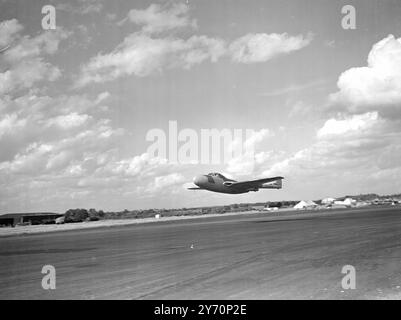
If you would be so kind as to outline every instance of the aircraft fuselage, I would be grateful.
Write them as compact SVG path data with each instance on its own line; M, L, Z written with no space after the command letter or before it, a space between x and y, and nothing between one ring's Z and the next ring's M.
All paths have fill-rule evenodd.
M212 173L205 175L199 175L194 178L193 182L199 188L188 188L191 189L198 189L211 191L220 193L233 194L238 194L247 193L251 191L257 191L260 189L281 189L282 186L281 181L284 177L277 177L246 181L239 182L225 177L221 174L217 173Z
M250 190L233 189L228 187L229 186L224 185L225 182L237 182L234 180L225 179L216 176L212 177L208 175L199 175L194 178L194 184L198 186L199 188L215 192L221 193L234 194L248 193Z

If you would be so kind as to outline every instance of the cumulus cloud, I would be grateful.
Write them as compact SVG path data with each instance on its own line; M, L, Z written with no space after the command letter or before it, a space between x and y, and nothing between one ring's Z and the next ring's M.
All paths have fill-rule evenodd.
M32 142L16 154L11 160L0 163L0 169L3 174L12 173L17 173L34 174L38 176L45 173L54 166L46 164L52 159L59 156L60 154L69 155L68 161L80 161L84 162L88 154L93 153L100 154L104 151L112 148L117 138L122 134L121 130L112 128L104 120L100 120L88 128L83 129L70 138L67 133L63 136L55 135L59 139L49 138L45 140L43 136L41 140ZM69 164L66 160L65 167Z
M75 86L82 87L89 83L99 83L116 79L122 76L133 75L140 77L162 72L166 69L179 68L188 69L205 61L217 62L221 57L231 56L233 61L243 63L264 62L278 55L301 49L311 41L311 37L304 38L300 36L291 37L286 34L280 35L276 34L266 35L268 34L249 35L234 41L228 48L225 40L206 36L192 36L187 39L183 39L170 36L163 38L153 38L145 33L137 32L126 37L123 42L108 54L99 54L91 59L83 68Z
M31 173L36 171L40 169L46 161L43 161L45 157L52 149L52 145L44 144L32 143L25 149L23 153L18 153L12 161L8 162L4 162L0 164L0 170L4 172L6 169L8 172L19 173Z
M401 134L401 123L399 115L401 103L401 38L397 39L390 35L374 45L369 53L367 66L351 68L341 74L337 83L339 90L329 96L331 110L337 111L336 115L328 120L317 130L315 141L309 146L291 155L284 156L262 173L266 175L279 174L287 175L292 178L314 186L322 186L326 192L340 188L346 189L350 192L369 192L390 193L401 187L400 181L401 175L401 165L399 161Z
M69 96L65 95L55 96L56 97L38 95L33 92L28 92L24 95L14 98L7 96L0 98L1 111L2 115L0 118L3 123L9 123L13 121L14 130L7 130L7 141L1 142L11 145L13 150L17 149L21 141L25 143L43 139L47 140L51 138L55 140L64 138L76 133L81 129L85 130L96 124L103 115L103 111L99 110L102 103L101 99L84 95L75 95ZM109 125L108 120L104 119L97 124Z
M110 97L110 93L106 91L107 92L103 92L99 94L95 102L95 104L98 104L102 102L108 98Z
M13 114L7 114L3 116L5 117L0 118L0 141L3 136L19 130L19 129L24 127L26 124L26 119L19 119L17 114L15 113L11 113Z
M147 188L147 192L153 193L165 190L169 191L174 187L181 186L184 181L186 180L184 176L181 174L175 172L167 175L159 176L155 177L153 181L149 184Z
M262 129L258 131L254 131L250 134L248 134L246 139L242 144L242 140L236 139L235 138L231 146L231 150L242 150L241 154L235 156L228 161L226 170L228 174L241 175L249 175L256 171L259 165L266 160L266 155L271 153L269 152L256 152L257 147L265 140L274 134L267 129Z
M401 38L396 39L392 34L374 44L368 56L366 67L356 67L348 69L341 74L337 83L339 90L329 96L330 104L330 109L336 111L336 115L328 120L317 130L315 140L310 146L289 155L285 155L263 173L267 175L274 174L287 175L295 179L322 186L327 190L331 188L338 190L339 186L352 192L394 192L394 188L401 188L399 180L401 176L401 163L397 160L401 149L401 121L399 116L401 103Z
M182 3L176 3L167 9L158 4L152 4L147 8L143 10L137 9L133 9L129 11L128 16L129 21L141 26L142 26L142 31L149 34L162 32L185 27L196 28L196 20L189 17L189 7Z
M91 117L86 114L79 114L75 112L74 112L67 115L61 115L47 120L47 124L48 126L52 126L54 125L59 127L63 129L69 129L74 127L78 127L84 125L90 118Z
M34 83L44 80L53 81L59 77L61 73L59 69L49 63L45 62L39 58L35 58L31 60L26 60L22 62L15 65L7 71L0 73L0 94L8 94L16 90L23 89L27 89L32 87Z
M0 73L0 94L9 94L17 90L31 88L35 82L44 80L53 81L57 79L61 73L57 67L45 61L44 56L54 54L58 49L60 42L68 37L69 33L60 28L53 32L44 32L34 37L27 36L23 36L19 33L23 28L16 19L4 21L0 24L0 36L4 36L5 42L11 41L10 46L6 51L1 54L0 59L3 69Z
M357 166L366 161L370 161L373 166L377 158L377 150L382 149L395 143L401 134L398 122L391 123L380 117L377 112L366 112L368 113L357 115L344 115L340 118L334 118L328 119L316 132L315 142L310 146L298 151L290 156L285 156L266 172L274 173L281 169L284 173L301 174L299 175L317 174L328 168L334 168L339 169L354 165ZM319 169L315 172L308 169Z
M366 67L359 67L351 68L342 73L339 78L337 84L339 91L330 95L331 108L337 105L342 106L347 112L358 113L374 110L379 110L382 114L386 114L386 111L391 112L391 117L400 112L401 102L401 38L396 39L392 34L388 36L375 44L374 44L368 56Z
M110 95L107 91L94 96L78 95L71 95L42 96L33 91L28 91L24 95L14 98L10 96L1 97L0 102L2 114L0 118L0 148L5 151L0 160L0 174L1 196L7 199L7 203L11 203L16 195L29 188L29 197L43 201L45 198L38 194L39 188L43 193L52 190L58 195L51 201L56 201L68 197L79 188L85 188L84 176L89 180L101 180L104 184L108 181L107 175L98 177L97 174L101 175L102 169L109 163L116 163L119 159L117 151L120 139L124 132L122 129L113 127L110 120L102 118L102 114L98 108ZM18 206L18 201L13 203Z
M280 174L288 177L286 185L296 189L301 195L303 190L296 186L304 185L306 189L313 187L325 191L320 195L325 196L333 190L346 190L351 193L360 192L376 192L383 193L394 192L393 187L400 186L398 180L401 176L401 165L399 161L394 161L399 149L401 138L401 123L397 121L390 121L379 116L377 112L370 112L360 115L344 115L339 118L333 118L326 121L321 128L317 130L315 141L311 145L291 154L284 154L261 174L267 176ZM387 175L384 171L391 171L393 175ZM386 176L387 182L378 178ZM383 175L377 175L380 171Z
M261 129L261 130L253 132L245 141L244 145L245 147L245 149L250 149L254 150L255 149L257 144L258 144L268 137L274 136L273 135L273 133L268 129Z
M82 72L77 84L79 87L91 82L102 82L116 79L122 76L132 74L141 77L149 75L156 72L161 72L165 69L174 68L182 68L187 69L206 60L216 62L220 56L224 55L224 45L223 41L203 36L193 36L186 40L175 38L165 38L155 39L143 34L134 33L126 38L114 51L108 54L100 54L90 60L88 64L83 67Z
M143 154L129 158L124 159L110 163L104 168L106 172L123 176L133 177L138 176L150 176L154 175L156 168L160 168L162 167L166 169L172 166L168 163L167 159L155 157L151 157L148 153L143 153Z
M2 21L0 24L0 49L4 49L3 48L8 46L12 43L15 38L15 37L23 28L23 27L16 19L12 19L10 20Z
M244 63L248 63L265 62L281 54L285 54L302 49L312 41L312 34L305 37L303 35L291 36L286 33L279 34L275 33L270 34L262 33L258 33L256 34L248 34L232 42L229 48L233 61Z
M361 132L368 130L377 123L378 119L378 112L370 112L360 115L354 115L350 117L342 119L335 119L333 118L326 121L322 128L318 129L317 135L319 138L328 136L339 135L343 136L350 133L356 133L361 134Z
M44 32L34 37L27 36L23 36L19 37L17 42L10 47L3 55L3 59L8 62L13 63L20 61L24 59L29 59L43 55L50 55L56 53L59 47L60 42L68 37L71 34L60 27L56 30L49 32Z
M142 27L140 31L135 32L127 36L122 43L109 53L100 53L92 58L82 67L75 84L75 88L82 87L90 83L100 83L117 79L123 76L133 75L142 77L157 73L174 68L188 69L205 61L217 62L222 56L231 57L232 61L243 63L265 62L276 56L298 50L308 45L312 39L312 35L302 36L291 36L286 33L280 34L249 34L235 40L229 45L226 40L216 37L211 37L204 35L193 35L187 38L180 37L173 31L187 27L192 29L196 27L196 19L190 19L188 5L176 3L171 5L162 6L154 3L145 9L134 9L129 12L127 18L122 21L128 20Z

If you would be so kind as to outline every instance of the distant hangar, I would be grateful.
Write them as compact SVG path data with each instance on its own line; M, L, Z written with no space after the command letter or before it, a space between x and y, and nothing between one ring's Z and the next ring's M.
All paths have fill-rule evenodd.
M40 224L55 223L55 219L64 216L64 214L44 212L37 213L11 213L0 215L0 226L12 226L28 224L33 224L31 225Z

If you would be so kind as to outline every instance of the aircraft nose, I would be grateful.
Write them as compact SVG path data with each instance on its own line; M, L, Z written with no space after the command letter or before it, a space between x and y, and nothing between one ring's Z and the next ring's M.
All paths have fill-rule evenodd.
M193 181L195 185L200 186L206 182L207 178L205 176L201 175L198 175L194 177Z

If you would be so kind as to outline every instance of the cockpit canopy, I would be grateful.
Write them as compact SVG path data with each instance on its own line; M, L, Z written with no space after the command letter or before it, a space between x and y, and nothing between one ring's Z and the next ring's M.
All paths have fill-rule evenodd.
M226 178L222 175L222 174L214 172L215 173L209 173L208 176L214 177L218 177L224 179Z

